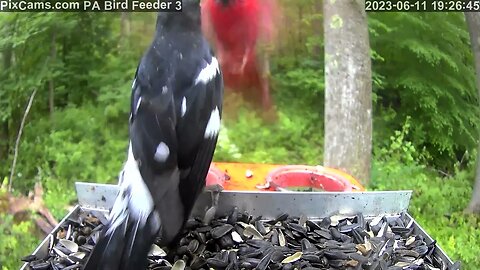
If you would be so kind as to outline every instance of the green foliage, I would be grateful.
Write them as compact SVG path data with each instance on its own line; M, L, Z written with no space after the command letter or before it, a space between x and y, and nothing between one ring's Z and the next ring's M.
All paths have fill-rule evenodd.
M285 114L280 107L278 123L267 125L253 112L246 109L242 109L237 113L238 117L225 123L226 128L221 131L222 135L219 140L219 146L215 154L215 160L222 161L253 162L260 163L277 163L282 164L291 163L318 164L321 156L323 140L323 136L318 132L319 128L318 121L313 122L302 115L296 114Z
M229 129L223 125L220 131L216 149L214 155L214 161L237 161L241 159L242 158L242 154L241 154L239 149L236 144L231 141L228 135L229 131Z
M0 213L0 265L3 270L10 270L19 269L21 265L19 258L31 253L39 243L39 239L32 234L33 225L31 221L23 221L19 223L14 222L13 216L6 214Z
M425 156L417 151L414 145L411 141L407 141L406 139L409 134L411 127L411 117L408 116L401 130L394 131L394 135L390 136L390 139L388 147L382 147L378 152L378 158L383 159L387 158L389 159L393 158L405 164L410 164L414 163Z
M472 190L475 165L473 161L468 164L468 169L461 171L457 170L455 174L447 177L441 177L435 172L418 162L419 153L411 146L411 142L404 140L408 129L406 124L402 130L395 133L391 140L391 144L381 148L380 154L373 164L372 179L369 189L374 190L414 190L410 204L409 212L415 219L449 256L453 260L460 260L463 265L462 269L473 270L480 268L480 259L478 255L480 251L478 244L480 240L480 231L478 227L480 223L480 217L464 215L463 210L468 204Z
M460 160L465 153L475 148L478 135L479 114L471 51L468 34L462 14L427 14L405 13L380 14L369 13L369 25L372 60L374 115L374 141L376 145L387 143L390 139L387 131L400 128L409 116L410 127L407 136L415 149L421 149L421 158L430 165L448 172L453 170L453 160ZM306 36L308 42L290 46L296 49L288 54L281 46L280 54L273 58L272 71L274 78L274 87L277 103L285 102L292 111L301 110L307 118L316 113L323 115L324 96L323 63L323 55L315 54L315 46L322 47L323 43L315 34L314 19L319 17L312 13L303 14L304 20L297 22L298 11L310 8L310 1L303 2L287 12L289 22L303 29L298 35L289 33L289 38L281 44L288 44ZM292 3L286 1L289 8Z
M374 73L381 75L381 86L373 88L377 96L375 125L381 127L376 130L376 142L388 140L383 131L387 129L398 129L408 116L415 116L410 119L411 125L409 137L417 149L425 149L432 158L429 161L432 165L449 170L453 169L451 160L461 157L465 152L476 147L479 117L478 110L478 102L469 37L462 13L434 14L399 13L385 14L370 14L369 19L371 31L371 46L381 58L374 59L373 64Z
M24 128L24 140L21 145L16 179L14 186L22 190L31 187L35 178L43 180L56 181L66 184L65 188L72 189L74 181L96 181L104 183L115 182L125 157L126 150L128 145L127 136L128 129L125 125L118 128L105 117L103 108L85 104L82 108L70 107L56 111L53 120L56 126L52 130L48 118L41 119ZM124 117L126 123L128 118ZM45 134L40 136L37 134Z
M0 51L4 57L0 74L0 103L4 105L0 114L0 137L8 139L0 144L0 156L6 155L8 150L1 147L7 147L11 149L29 96L35 87L38 91L28 118L34 121L48 116L50 109L59 110L68 106L79 106L93 101L98 95L98 82L90 77L91 70L101 70L108 58L104 57L116 48L116 41L110 32L113 15L86 13L37 13L10 13L0 17ZM0 167L0 174L8 175L8 167ZM54 107L49 108L49 97L53 97ZM53 96L49 94L50 84L54 86ZM41 132L48 131L49 122ZM116 79L103 73L112 81ZM123 78L116 78L118 82L123 82Z
M114 179L121 164L126 145L127 130L125 124L128 119L130 88L138 56L138 49L130 50L123 48L125 53L120 54L116 45L118 36L113 32L115 19L113 14L75 13L42 13L22 14L12 13L0 18L0 22L4 23L1 28L0 51L12 51L15 56L12 60L13 65L4 63L5 69L0 72L2 83L0 90L0 102L6 101L7 105L0 113L0 136L9 138L11 143L6 145L12 147L27 100L33 87L39 90L29 115L20 146L19 157L14 188L23 191L28 190L36 179L48 178L52 181L66 181L70 184L77 180L89 180L94 179L104 182ZM49 115L49 89L51 79L54 84L54 113ZM0 167L0 175L8 175L8 166ZM3 150L0 146L0 155L6 154ZM95 165L106 161L103 167Z
M45 189L44 200L46 206L52 214L58 221L62 220L69 211L69 207L73 206L77 203L75 189L73 188L73 184L58 179L50 178L46 178L43 180Z

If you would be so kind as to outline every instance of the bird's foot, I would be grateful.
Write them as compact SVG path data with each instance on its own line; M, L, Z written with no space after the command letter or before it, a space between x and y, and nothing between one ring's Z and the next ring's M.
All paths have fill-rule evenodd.
M250 53L251 49L246 49L240 57L240 55L231 56L230 59L223 59L224 62L228 64L224 65L225 70L228 69L228 73L236 75L239 75L244 74L246 66L251 59L250 58ZM241 56L241 60L240 59Z
M242 64L240 66L239 73L243 73L243 72L248 61L248 57L250 53L250 49L247 49L244 54L242 60Z
M223 191L223 187L218 184L214 184L216 185L210 185L205 187L205 191L210 192L211 194L212 203L211 207L207 210L203 220L203 224L207 225L214 219L218 205L219 196L221 191Z
M209 185L205 186L204 190L208 192L220 192L224 190L224 188L219 184L212 184L214 185Z

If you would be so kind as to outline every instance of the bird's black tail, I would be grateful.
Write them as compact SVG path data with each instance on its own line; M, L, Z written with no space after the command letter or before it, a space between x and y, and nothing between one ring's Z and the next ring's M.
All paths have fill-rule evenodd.
M105 227L102 232L83 270L123 270L146 269L147 265L147 256L158 230L152 225L158 222L152 222L151 219L155 218L153 212L148 218L146 223L142 226L139 220L135 220L131 215L127 220L112 230L111 227Z
M160 222L159 217L153 209L148 213L140 214L132 208L132 198L129 189L122 189L114 204L108 224L103 229L89 258L83 270L123 270L146 269L147 265L147 256L149 251L160 228Z

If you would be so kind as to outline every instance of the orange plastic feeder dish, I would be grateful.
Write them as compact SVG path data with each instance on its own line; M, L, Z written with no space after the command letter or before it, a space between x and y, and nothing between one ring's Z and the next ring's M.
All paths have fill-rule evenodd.
M347 192L363 190L363 187L352 177L344 173L334 169L317 166L293 165L289 165L287 166L282 166L270 172L266 178L267 185L269 190L280 191L305 191L309 189L313 191L342 192Z
M219 169L212 163L208 172L206 179L206 186L212 185L216 185L217 184L223 186L221 187L225 187L225 180L229 178L227 174Z
M252 164L246 163L212 163L206 179L206 185L212 185L216 184L220 185L226 190L263 191L316 191L339 192L364 191L364 187L354 178L350 175L344 172L330 168L319 166L295 165Z

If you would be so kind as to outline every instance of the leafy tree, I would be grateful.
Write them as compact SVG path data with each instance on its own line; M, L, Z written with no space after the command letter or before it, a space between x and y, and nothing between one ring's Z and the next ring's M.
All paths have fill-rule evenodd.
M424 159L437 169L452 173L454 160L461 160L465 153L475 148L479 119L477 97L475 87L474 72L472 68L468 34L463 17L460 13L377 13L369 13L369 23L372 35L371 45L377 56L373 63L373 69L379 83L374 84L375 114L375 141L380 144L388 143L390 133L384 131L399 129L408 116L411 116L412 128L409 133L409 137Z
M1 70L2 85L0 89L1 102L6 104L0 115L0 123L3 128L2 136L8 138L9 143L3 149L5 156L12 153L13 145L24 109L24 105L33 89L39 89L30 114L30 119L34 122L41 118L47 113L53 118L53 106L59 110L68 106L79 106L86 102L94 101L98 95L98 85L91 75L91 71L102 68L107 60L106 55L115 48L110 30L113 16L83 13L9 13L0 18L3 27L0 28L0 51L6 56L4 63L5 69ZM19 187L25 187L32 184L33 178L39 172L36 168L30 171L21 170L18 172L29 180L22 182ZM56 127L51 122L48 129L42 130L44 136ZM9 167L0 168L1 175L8 175ZM21 150L19 155L28 157L29 153Z

